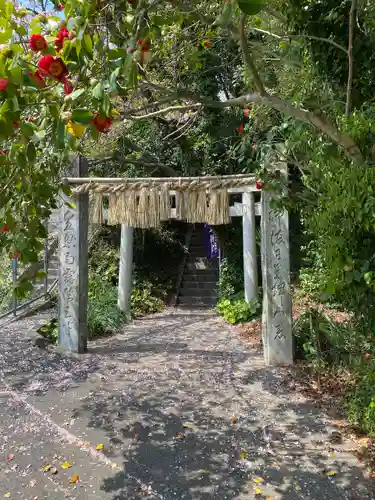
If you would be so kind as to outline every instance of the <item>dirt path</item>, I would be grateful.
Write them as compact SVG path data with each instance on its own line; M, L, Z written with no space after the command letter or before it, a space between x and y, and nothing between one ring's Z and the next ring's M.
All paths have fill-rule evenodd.
M170 500L343 500L375 499L364 471L349 451L354 445L349 441L334 445L328 443L334 428L329 419L299 395L289 392L278 370L264 367L262 356L241 341L239 337L218 318L204 312L166 311L166 313L135 322L119 335L90 343L90 354L75 357L37 348L28 339L26 331L44 318L25 320L7 327L0 327L0 373L3 380L2 393L5 403L1 405L0 432L7 438L1 442L0 495L10 493L10 498L32 498L32 486L36 480L40 486L39 498L60 499L59 493L50 493L51 485L65 498L110 500L151 498ZM56 465L60 472L54 476L39 471L44 462ZM72 464L71 470L60 470L63 459ZM46 444L38 446L38 453L33 453L42 435ZM68 482L77 473L81 479L75 484ZM98 444L104 444L104 452L94 450ZM9 454L15 455L11 462L6 462ZM26 477L23 487L18 477ZM14 464L21 463L18 470L13 470Z

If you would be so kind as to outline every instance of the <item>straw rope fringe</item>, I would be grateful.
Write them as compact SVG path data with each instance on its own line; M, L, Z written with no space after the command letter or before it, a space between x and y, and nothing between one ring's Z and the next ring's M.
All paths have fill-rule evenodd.
M124 224L130 227L137 227L146 229L160 226L161 221L170 219L171 204L168 187L161 186L148 189L144 187L140 190L139 197L134 189L126 191L117 190L108 194L108 225ZM186 191L179 188L176 192L176 219L185 220L191 223L208 223L212 225L228 224L230 221L229 198L227 189L211 189L207 197L206 189L190 189ZM92 222L98 224L103 224L103 195L94 191L92 207Z
M100 194L94 194L92 201L91 208L92 223L102 225L104 221L103 212L103 196Z

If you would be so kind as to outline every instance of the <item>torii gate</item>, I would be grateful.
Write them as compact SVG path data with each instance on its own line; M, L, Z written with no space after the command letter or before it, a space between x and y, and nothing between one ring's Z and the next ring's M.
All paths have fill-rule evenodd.
M89 191L110 197L110 211L112 202L121 199L121 210L112 209L110 216L112 223L121 223L121 236L118 305L122 311L129 312L132 285L133 229L129 222L130 218L139 227L151 227L159 222L171 218L183 219L193 222L228 223L231 216L242 216L243 224L244 286L245 298L248 302L258 298L258 284L255 233L255 216L261 215L261 254L263 295L262 332L265 362L271 366L293 363L289 243L288 213L284 210L277 210L271 206L271 200L281 196L274 193L262 191L260 204L254 203L255 179L253 175L178 178L116 179L88 178L88 164L84 158L78 156L75 161L74 176L63 180L72 187L73 195L71 200L62 194L64 202L61 207L60 225L59 310L59 343L63 348L80 353L87 351L88 330L87 324L88 286L88 249L87 238L89 219ZM150 214L143 214L142 222L137 223L130 213L124 214L132 200L125 195L130 192L136 207L141 205L141 198L158 204L157 213L153 213L152 222L143 220ZM242 201L229 208L228 193L242 193ZM165 198L176 197L176 208L167 207ZM277 168L284 177L286 173L284 165ZM198 198L205 208L195 206ZM185 205L186 213L180 213ZM189 190L187 196L183 189ZM207 206L207 197L211 197ZM103 203L100 197L99 206Z

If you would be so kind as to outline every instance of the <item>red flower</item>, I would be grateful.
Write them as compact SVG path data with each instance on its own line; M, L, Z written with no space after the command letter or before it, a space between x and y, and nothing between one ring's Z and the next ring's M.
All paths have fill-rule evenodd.
M57 5L56 9L60 11L63 11L65 7L63 4L58 4L60 5Z
M97 113L92 120L93 125L94 125L99 132L103 132L104 133L108 132L112 124L112 118L108 117L100 117Z
M73 87L72 83L69 80L65 80L64 83L64 94L68 95L72 93L73 91Z
M39 70L42 75L44 74L56 79L61 82L65 80L68 74L67 68L61 58L50 55L46 55L39 60L38 65Z
M31 72L29 72L29 75L30 77L39 88L41 88L45 87L45 83L38 69L35 73Z
M0 78L0 91L5 90L8 86L9 82L8 78Z
M37 52L42 51L46 49L48 44L47 43L46 39L42 35L38 34L35 34L30 37L29 44L29 46L32 51Z
M248 108L245 108L244 111L244 117L249 117L250 111Z
M256 189L258 190L262 190L263 186L263 182L260 180L256 180Z
M237 132L241 134L245 133L244 132L244 124L241 123L239 127L237 128Z
M58 32L56 36L56 40L54 42L55 48L57 52L58 52L63 48L64 40L69 38L70 33L69 33L68 29L64 27Z
M6 233L9 232L9 229L7 225L5 223L2 227L1 231L2 233Z

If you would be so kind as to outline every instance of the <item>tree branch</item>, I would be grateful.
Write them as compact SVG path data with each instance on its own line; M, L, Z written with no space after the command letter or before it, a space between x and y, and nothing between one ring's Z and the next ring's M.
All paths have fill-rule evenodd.
M349 17L349 29L348 52L347 50L348 58L348 74L347 87L346 104L345 113L348 118L350 116L352 100L353 73L353 48L354 30L355 22L357 7L357 0L352 0L350 12Z
M262 33L273 37L282 40L287 40L291 38L297 39L302 38L311 39L327 43L337 48L342 51L346 54L348 54L347 49L338 43L331 39L327 38L310 35L300 34L295 35L295 34L278 35L269 31L258 28L252 26L251 29L254 31Z
M202 104L198 103L195 103L187 105L170 106L166 108L149 113L145 115L141 115L127 114L123 115L124 119L129 118L135 120L141 120L150 118L164 114L174 111L181 111L194 109L202 107ZM133 113L141 110L133 110L132 114ZM149 105L151 106L153 104L153 103Z
M266 92L263 83L260 77L251 54L247 41L247 38L245 29L246 19L246 15L242 13L240 21L240 43L244 61L251 74L253 78L256 89L262 97Z
M266 93L263 95L256 93L249 93L242 96L224 101L218 101L207 99L189 94L189 100L196 102L181 106L172 106L144 115L131 115L127 117L131 119L141 120L175 111L183 111L206 107L219 109L238 106L243 107L251 103L259 103L277 110L286 115L297 119L313 126L328 136L334 142L342 147L348 157L352 160L358 162L363 162L363 157L360 150L352 138L348 135L340 132L335 125L331 123L325 118L303 108L296 106L292 103L277 96ZM143 110L133 110L132 113L135 113Z

